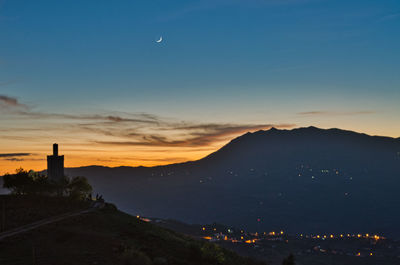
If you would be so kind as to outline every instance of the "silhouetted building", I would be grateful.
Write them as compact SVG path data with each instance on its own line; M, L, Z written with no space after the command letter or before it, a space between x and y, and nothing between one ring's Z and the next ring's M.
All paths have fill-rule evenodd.
M56 181L62 179L64 176L64 156L59 156L58 153L58 144L53 144L53 155L47 156L47 174L49 179L52 180Z

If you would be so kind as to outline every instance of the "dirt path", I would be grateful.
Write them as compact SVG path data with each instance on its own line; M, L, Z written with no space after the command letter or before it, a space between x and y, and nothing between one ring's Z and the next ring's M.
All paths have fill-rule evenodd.
M37 228L42 226L64 220L65 219L80 215L91 212L97 209L98 208L90 208L77 212L71 212L44 219L41 220L33 223L29 224L13 229L0 233L0 241L6 238L20 234Z

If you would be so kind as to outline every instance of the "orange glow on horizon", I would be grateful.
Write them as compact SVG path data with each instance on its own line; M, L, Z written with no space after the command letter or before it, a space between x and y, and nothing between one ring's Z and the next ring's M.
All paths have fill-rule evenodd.
M91 166L95 165L111 167L128 166L134 167L141 166L151 167L198 160L216 151L231 140L243 134L247 131L240 130L233 133L219 135L220 138L215 138L210 142L195 146L188 145L168 146L115 145L99 144L91 141L97 136L90 134L70 134L66 131L59 134L53 132L41 137L22 131L20 136L14 139L7 139L5 133L0 145L1 153L28 153L30 156L8 158L2 157L0 160L0 175L8 173L14 173L16 169L21 168L28 170L32 169L38 171L45 170L47 167L46 157L52 153L52 145L55 141L59 144L60 154L65 156L65 167L74 167ZM108 140L108 136L98 136L95 140ZM58 136L52 136L53 133ZM172 135L170 139L174 139Z
M58 130L54 129L41 135L36 132L20 130L17 135L9 135L0 132L0 137L4 136L5 140L0 143L1 154L13 154L18 153L29 154L25 156L5 157L0 157L0 175L7 173L13 173L17 169L22 167L26 170L40 171L47 169L47 155L52 154L52 143L59 143L59 154L65 156L64 167L77 167L98 165L111 167L128 166L134 167L141 166L152 167L197 160L205 157L223 146L233 139L247 132L270 129L271 125L257 125L253 126L235 125L231 128L227 125L207 125L198 125L200 128L198 132L187 129L170 129L158 135L158 131L144 132L127 141L123 136L116 137L112 135L89 132L78 129L71 125L76 131L69 132L68 127ZM115 124L112 132L119 131L119 127ZM291 125L282 125L281 128L291 128ZM205 136L195 137L196 133ZM210 130L208 126L214 127ZM219 126L223 126L221 130Z
M197 160L206 156L212 152L208 148L204 150L188 151L154 152L155 153L139 151L132 153L124 151L114 151L110 150L94 151L62 151L63 145L60 145L60 155L64 155L65 159L64 165L66 168L71 167L93 166L94 165L111 167L128 166L134 167L141 166L149 167L158 166ZM30 156L29 159L21 158L21 161L16 160L0 160L0 175L8 173L14 173L16 169L21 168L38 171L45 170L47 167L47 155L51 155L51 150L46 153L36 153ZM10 153L16 153L14 152L10 151Z

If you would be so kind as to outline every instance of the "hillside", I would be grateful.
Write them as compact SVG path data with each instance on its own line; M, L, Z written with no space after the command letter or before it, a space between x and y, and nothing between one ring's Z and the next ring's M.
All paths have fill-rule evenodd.
M48 197L40 196L24 196L4 195L0 195L0 205L1 209L0 214L0 232L16 228L28 224L54 216L68 212L78 211L89 207L89 202L76 201L63 197L54 197L50 201Z
M46 225L34 230L0 241L0 264L4 265L31 264L99 264L136 264L140 265L153 264L200 264L243 264L254 265L263 263L253 261L247 258L243 258L214 244L202 241L198 241L170 230L159 227L117 210L113 205L108 204L104 209L74 217L55 223ZM26 201L34 209L42 212L43 207L51 208L59 202L54 202L53 198L48 198L47 203L42 200L40 204L36 204ZM17 207L13 214L21 216L26 215ZM8 199L10 206L15 202L19 204L21 200ZM64 206L60 203L59 208Z
M70 176L82 175L88 177L95 189L109 200L116 203L125 211L136 214L176 219L191 223L208 223L217 222L253 230L262 230L266 231L283 229L292 233L382 233L392 237L400 237L400 213L396 210L400 202L397 190L400 185L400 140L394 138L374 136L336 129L325 130L312 127L289 130L280 130L274 129L246 134L235 139L216 152L198 161L151 168L140 167L136 168L125 167L111 168L97 166L66 169Z

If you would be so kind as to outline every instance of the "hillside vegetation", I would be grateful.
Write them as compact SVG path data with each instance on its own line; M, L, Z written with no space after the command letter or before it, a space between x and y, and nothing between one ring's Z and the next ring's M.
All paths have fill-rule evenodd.
M0 195L0 232L15 228L57 215L68 212L72 212L84 209L89 207L89 202L85 201L72 200L67 197L53 197L50 199L46 196L27 196L5 195Z
M113 205L107 204L105 208L89 213L44 226L34 230L0 241L0 264L60 264L72 264L76 265L83 264L136 264L140 265L153 264L201 264L239 265L265 264L250 259L241 257L215 244L195 240L189 237L155 225L142 221L138 218L124 213L116 209ZM38 204L35 205L25 197L30 210L46 211L58 203L60 209L65 206L64 202L54 200L54 198L50 198L46 201L37 200ZM14 215L25 216L23 207L15 207ZM15 198L9 201L9 207L13 200L17 204L22 202Z

